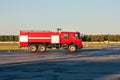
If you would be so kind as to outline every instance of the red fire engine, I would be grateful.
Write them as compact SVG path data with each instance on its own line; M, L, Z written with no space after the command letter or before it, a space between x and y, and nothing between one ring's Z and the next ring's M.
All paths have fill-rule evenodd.
M78 32L61 32L57 31L59 32L45 31L28 31L22 30L21 32L20 30L19 42L19 46L22 47L28 47L28 49L30 52L34 52L38 51L40 52L44 52L47 51L45 50L49 48L53 48L60 49L58 48L68 49L69 52L74 52L78 49L82 48L83 47L82 43L82 39L80 37L80 33Z

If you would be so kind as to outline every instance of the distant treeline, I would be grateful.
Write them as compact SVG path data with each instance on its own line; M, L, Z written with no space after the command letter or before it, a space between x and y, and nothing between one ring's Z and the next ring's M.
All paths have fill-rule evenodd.
M19 36L17 35L0 35L0 40L1 42L10 41L18 41L19 40Z
M81 36L83 41L92 42L97 42L110 41L120 41L120 35L83 35ZM18 41L19 40L19 36L17 35L0 35L0 40L1 42L10 41Z
M83 41L92 42L98 42L109 41L113 41L117 42L120 41L120 35L83 35L82 38Z

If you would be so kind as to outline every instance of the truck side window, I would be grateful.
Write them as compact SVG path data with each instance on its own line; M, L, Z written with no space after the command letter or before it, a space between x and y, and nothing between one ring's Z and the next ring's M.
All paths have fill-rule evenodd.
M69 34L64 34L64 38L69 38Z
M80 35L78 34L74 34L75 39L76 38L80 38Z

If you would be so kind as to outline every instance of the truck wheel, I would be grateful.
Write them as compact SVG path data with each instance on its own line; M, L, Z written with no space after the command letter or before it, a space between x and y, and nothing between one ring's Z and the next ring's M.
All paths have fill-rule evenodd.
M43 45L39 45L38 47L38 51L41 52L45 52L46 51L46 47Z
M74 45L69 45L68 50L70 52L75 52L77 49L78 48Z
M30 45L29 48L29 52L33 52L32 53L37 51L37 49L36 45Z

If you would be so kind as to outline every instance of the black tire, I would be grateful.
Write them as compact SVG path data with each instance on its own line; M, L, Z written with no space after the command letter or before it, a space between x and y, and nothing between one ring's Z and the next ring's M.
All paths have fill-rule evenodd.
M31 52L32 53L37 51L37 46L35 45L30 45L29 48L29 52Z
M46 47L43 45L39 45L38 47L38 51L41 52L45 52L46 51Z
M68 47L68 51L71 52L76 52L77 48L76 45L69 45Z

